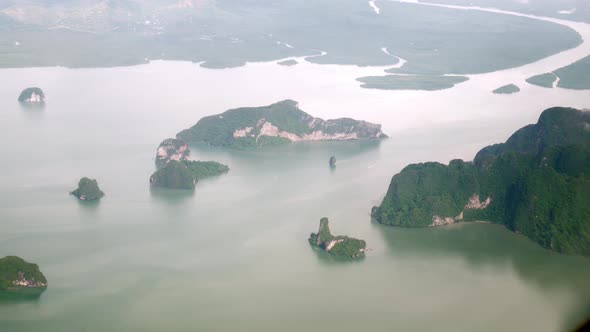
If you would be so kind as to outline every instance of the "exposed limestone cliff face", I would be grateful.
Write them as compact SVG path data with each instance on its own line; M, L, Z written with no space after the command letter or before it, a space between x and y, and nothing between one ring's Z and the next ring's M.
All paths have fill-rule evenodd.
M334 248L334 246L340 243L344 242L344 239L334 239L330 241L329 241L326 246L325 249L328 253L329 252Z
M286 100L265 107L241 108L227 111L222 114L203 118L195 126L179 133L176 137L191 142L203 142L216 146L223 146L239 148L260 146L266 144L305 141L338 140L377 139L388 137L381 131L381 125L366 122L347 118L331 120L325 120L313 117L299 109L296 101Z
M344 132L327 133L322 130L324 129L316 130L307 134L299 135L286 131L281 130L270 122L263 118L258 122L263 124L261 126L257 124L258 134L253 133L253 127L249 127L241 129L237 129L233 134L233 138L246 137L250 137L255 138L258 143L259 138L263 136L285 138L292 142L303 141L335 140L354 140L359 139L357 132L354 132L354 127L350 127ZM375 136L368 138L380 138L380 134L375 133ZM310 123L310 128L314 129L314 123Z
M160 187L174 189L183 189L194 190L197 182L201 179L214 176L228 172L230 168L225 165L212 161L192 161L187 159L190 153L189 145L182 140L170 138L163 141L157 149L156 158L157 171L150 176L150 187Z
M488 197L485 201L481 202L480 200L480 196L474 193L470 198L468 202L465 206L463 211L456 217L449 217L433 216L432 223L429 227L435 227L453 224L459 222L463 221L465 210L482 210L487 208L491 203L491 197Z
M37 280L33 277L27 279L25 272L19 271L16 273L18 274L18 278L12 281L12 285L16 287L38 288L47 287L47 283L39 280Z
M470 197L469 201L465 207L465 210L482 210L487 208L491 203L491 197L488 197L485 201L481 202L480 200L480 196L476 194L474 194Z
M462 220L463 220L463 211L462 213L455 217L447 217L433 216L432 221L433 221L431 225L428 226L430 227L435 227L449 225L453 224Z
M312 233L308 240L311 245L319 248L329 253L339 256L343 256L352 258L363 257L366 250L366 242L363 240L356 239L345 236L333 236L330 231L327 218L321 218L318 233Z
M158 168L166 164L171 160L180 161L184 161L188 157L190 153L190 149L187 143L178 139L170 138L163 141L159 146L157 150L156 157L156 164Z
M47 288L47 281L45 277L41 272L36 264L29 263L19 257L13 256L8 256L0 259L0 291L5 291L13 293L22 293L28 295L38 295Z
M242 137L247 137L251 133L254 128L252 127L247 127L243 129L238 129L235 131L234 132L233 136L237 138ZM254 135L253 135L249 137L254 137Z
M43 91L39 88L37 87L33 87L23 90L19 96L18 100L20 103L27 104L43 104L45 101L45 95Z

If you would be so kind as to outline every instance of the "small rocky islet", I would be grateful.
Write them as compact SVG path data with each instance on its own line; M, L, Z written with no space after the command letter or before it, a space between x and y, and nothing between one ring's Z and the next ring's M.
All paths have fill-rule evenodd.
M328 218L323 217L320 221L319 229L317 233L311 233L308 240L311 245L333 255L342 257L353 258L360 258L365 256L366 246L366 242L363 240L353 238L346 236L333 236L330 231Z
M12 297L16 296L33 297L41 295L42 292L46 290L48 284L47 280L39 268L37 264L30 263L19 257L15 256L7 256L0 259L0 297Z
M42 89L37 87L30 87L23 90L19 95L18 100L21 104L28 105L43 105L45 102L45 95Z
M97 180L85 177L79 180L78 187L70 193L75 196L82 201L95 201L101 199L105 195L103 191L98 186Z
M329 160L329 166L333 168L337 165L336 164L337 161L335 156L331 156Z

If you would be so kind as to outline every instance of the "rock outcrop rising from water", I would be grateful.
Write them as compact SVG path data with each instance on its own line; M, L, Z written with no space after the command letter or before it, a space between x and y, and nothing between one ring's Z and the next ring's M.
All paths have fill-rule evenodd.
M388 137L381 130L381 125L347 118L328 120L313 117L298 108L298 103L292 100L285 100L268 106L260 107L248 107L229 110L221 114L203 118L194 126L179 133L176 137L187 142L201 142L214 146L237 148L245 148L300 141L341 140L377 139Z
M335 167L337 162L336 158L335 156L331 156L329 160L329 163L330 167Z
M590 169L590 112L558 107L543 111L537 124L526 126L512 135L506 143L490 146L480 150L472 163L454 159L447 165L433 162L408 166L393 177L388 191L381 205L372 209L372 216L382 224L407 227L430 227L470 221L485 221L503 224L510 230L521 233L546 248L565 253L590 255Z
M79 180L78 188L71 192L71 194L77 197L83 201L89 201L98 200L104 196L104 193L100 189L96 180L85 177Z
M181 189L194 190L197 182L202 179L219 175L229 172L229 167L214 161L190 161L186 160L182 161L170 160L167 164L155 172L150 178L150 183L151 187L157 187L173 189Z
M279 65L284 66L294 66L298 64L298 61L293 59L289 59L287 60L286 60L278 62Z
M311 234L308 240L311 245L319 248L333 255L354 258L363 257L366 249L366 241L344 236L333 236L330 231L328 218L321 218L318 233L311 233Z
M21 295L30 296L40 295L47 287L47 281L44 275L39 269L38 265L27 262L21 258L16 256L8 256L0 259L0 295L4 292Z
M45 102L45 95L41 88L35 87L31 87L22 91L18 98L18 102L25 104L44 104Z
M172 160L179 161L184 161L190 154L190 149L188 144L181 140L173 138L168 138L163 141L159 146L156 153L156 166L159 168L163 166Z

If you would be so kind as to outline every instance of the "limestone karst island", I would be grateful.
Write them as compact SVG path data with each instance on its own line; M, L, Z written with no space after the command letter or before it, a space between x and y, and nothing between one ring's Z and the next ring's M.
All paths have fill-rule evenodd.
M43 274L39 269L38 265L27 262L21 258L16 256L7 256L0 259L0 297L7 297L19 296L32 297L39 296L47 287L47 280Z
M190 190L195 189L196 183L202 179L219 175L229 171L229 166L213 161L198 161L186 160L190 153L190 148L184 141L177 139L170 138L163 141L159 146L156 152L156 162L157 170L150 178L150 187L157 187L175 189L186 189Z
M359 258L365 256L366 245L366 241L344 236L333 236L330 231L328 218L321 218L318 233L311 233L311 234L308 240L311 245L333 255L338 256L352 258Z
M536 124L526 126L512 135L506 143L489 146L479 151L472 163L454 159L448 166L438 163L412 164L393 177L387 193L381 205L373 208L372 215L380 224L408 227L429 227L446 225L461 222L486 221L505 225L508 229L525 235L545 248L564 253L590 255L590 164L590 112L558 107L544 111Z
M335 167L336 165L336 163L337 161L335 156L331 156L329 160L329 163L330 167Z
M37 87L31 87L22 91L18 98L18 101L22 104L33 105L37 104L38 105L44 104L45 102L45 95L42 89L41 89Z
M104 192L101 191L96 180L92 179L85 177L80 179L78 184L78 188L77 188L70 193L75 196L80 200L83 201L93 201L101 199L104 195Z
M301 141L379 139L388 137L381 131L381 125L347 118L328 120L316 118L299 109L297 101L285 100L268 106L258 107L246 107L229 110L221 114L205 117L198 121L196 125L177 134L177 138L190 143L203 143L213 146L227 147L239 149Z
M590 27L590 0L0 0L0 253L0 332L571 332L590 319Z

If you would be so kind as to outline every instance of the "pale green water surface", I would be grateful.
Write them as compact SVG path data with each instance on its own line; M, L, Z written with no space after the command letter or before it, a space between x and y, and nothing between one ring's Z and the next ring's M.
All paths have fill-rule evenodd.
M17 255L39 264L49 281L49 289L35 302L0 302L0 331L446 331L561 331L572 326L590 310L590 260L554 254L499 226L480 224L417 230L386 227L371 223L369 211L385 195L391 176L409 163L430 160L447 161L455 157L469 158L484 145L505 140L513 130L535 120L541 110L532 93L525 90L514 98L529 98L532 106L529 112L517 113L498 106L498 112L474 117L473 99L489 108L499 99L484 88L460 101L447 92L432 93L418 104L407 102L408 94L372 91L349 87L346 80L309 79L307 86L289 73L310 74L271 67L277 73L259 86L249 85L248 68L214 72L187 64L163 63L131 68L68 70L59 68L0 70L0 256ZM381 142L294 144L248 152L194 147L193 158L227 163L232 170L226 175L200 182L194 193L149 189L148 178L154 170L154 153L160 141L195 123L201 116L218 113L231 106L263 105L289 96L300 101L304 110L319 116L354 116L384 124L391 138ZM330 218L333 232L365 239L372 250L363 261L342 262L311 249L306 240L324 215ZM96 178L107 196L98 204L81 203L68 194L82 176ZM48 98L45 111L22 110L15 101L20 90L30 84L44 87ZM347 102L361 98L385 105L382 109L358 109ZM413 121L412 112L418 107L429 115ZM335 171L327 166L331 154L339 159ZM569 92L574 105L588 96ZM555 92L544 103L566 97ZM316 91L305 96L305 88ZM230 87L241 83L243 90ZM259 68L259 75L269 74Z

